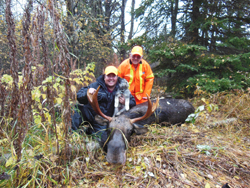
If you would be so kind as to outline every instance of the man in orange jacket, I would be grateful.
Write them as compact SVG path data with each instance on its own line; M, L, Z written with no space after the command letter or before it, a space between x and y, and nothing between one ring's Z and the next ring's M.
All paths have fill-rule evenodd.
M129 88L131 93L134 97L136 101L136 105L147 101L147 97L146 95L147 93L149 97L150 96L152 87L153 86L154 76L150 66L143 58L142 60L143 54L143 50L141 46L134 46L130 54L130 57L122 62L119 66L118 69L118 76L127 80L129 84Z

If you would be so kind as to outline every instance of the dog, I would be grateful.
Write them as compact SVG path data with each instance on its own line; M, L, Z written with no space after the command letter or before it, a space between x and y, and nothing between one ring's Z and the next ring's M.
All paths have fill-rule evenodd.
M129 106L130 96L129 84L126 79L122 79L120 83L119 84L119 88L117 92L116 92L114 105L115 109L114 112L113 117L116 116L118 116L126 110L127 111L129 110ZM124 105L120 103L119 102L119 97L122 96L125 98L125 105Z

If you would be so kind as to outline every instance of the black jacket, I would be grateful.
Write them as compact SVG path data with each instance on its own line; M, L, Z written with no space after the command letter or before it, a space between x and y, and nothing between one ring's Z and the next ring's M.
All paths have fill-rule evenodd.
M101 86L98 93L98 100L99 106L102 112L106 115L112 117L114 112L114 101L115 95L118 89L121 79L122 78L118 77L118 81L114 90L110 93L107 88L104 81L104 75L102 75L97 78L97 81L93 83L86 87L81 88L78 92L77 95L77 99L79 103L84 104L84 108L81 110L83 115L84 121L88 121L89 122L93 125L94 122L95 124L94 118L96 114L91 106L88 102L87 95L87 91L89 88L93 88L97 89L99 85ZM134 98L130 93L130 108L131 108L136 105L136 103Z

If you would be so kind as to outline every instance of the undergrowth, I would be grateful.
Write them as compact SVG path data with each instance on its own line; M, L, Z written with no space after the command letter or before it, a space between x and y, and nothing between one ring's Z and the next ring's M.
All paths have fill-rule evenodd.
M101 148L97 149L90 147L94 142L91 137L73 132L69 133L70 153L68 164L63 164L63 159L60 154L64 151L63 142L63 125L57 123L58 131L58 139L60 143L60 153L56 155L56 140L55 135L49 132L50 127L45 125L33 125L29 130L22 145L22 159L16 163L13 141L9 135L10 133L3 128L1 131L1 173L0 187L13 187L13 182L17 185L23 187L60 187L64 186L75 187L188 187L222 187L226 182L232 187L248 187L250 183L249 159L250 155L250 119L249 115L250 111L249 105L250 99L249 93L246 92L240 91L218 93L213 95L201 96L191 99L191 101L198 110L196 112L198 115L193 123L186 123L179 126L175 125L168 127L157 124L148 125L149 131L146 135L133 136L127 153L127 161L124 166L118 165L113 165L106 162L105 155ZM16 172L17 166L20 168L19 175Z

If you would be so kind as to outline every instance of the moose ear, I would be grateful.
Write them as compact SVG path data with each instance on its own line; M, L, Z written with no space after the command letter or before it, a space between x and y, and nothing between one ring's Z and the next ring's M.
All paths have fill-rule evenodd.
M96 115L95 118L95 120L98 124L103 125L108 125L109 121L101 116L100 115Z
M134 128L134 132L138 135L144 134L148 132L148 128L138 124L134 123L133 124Z

